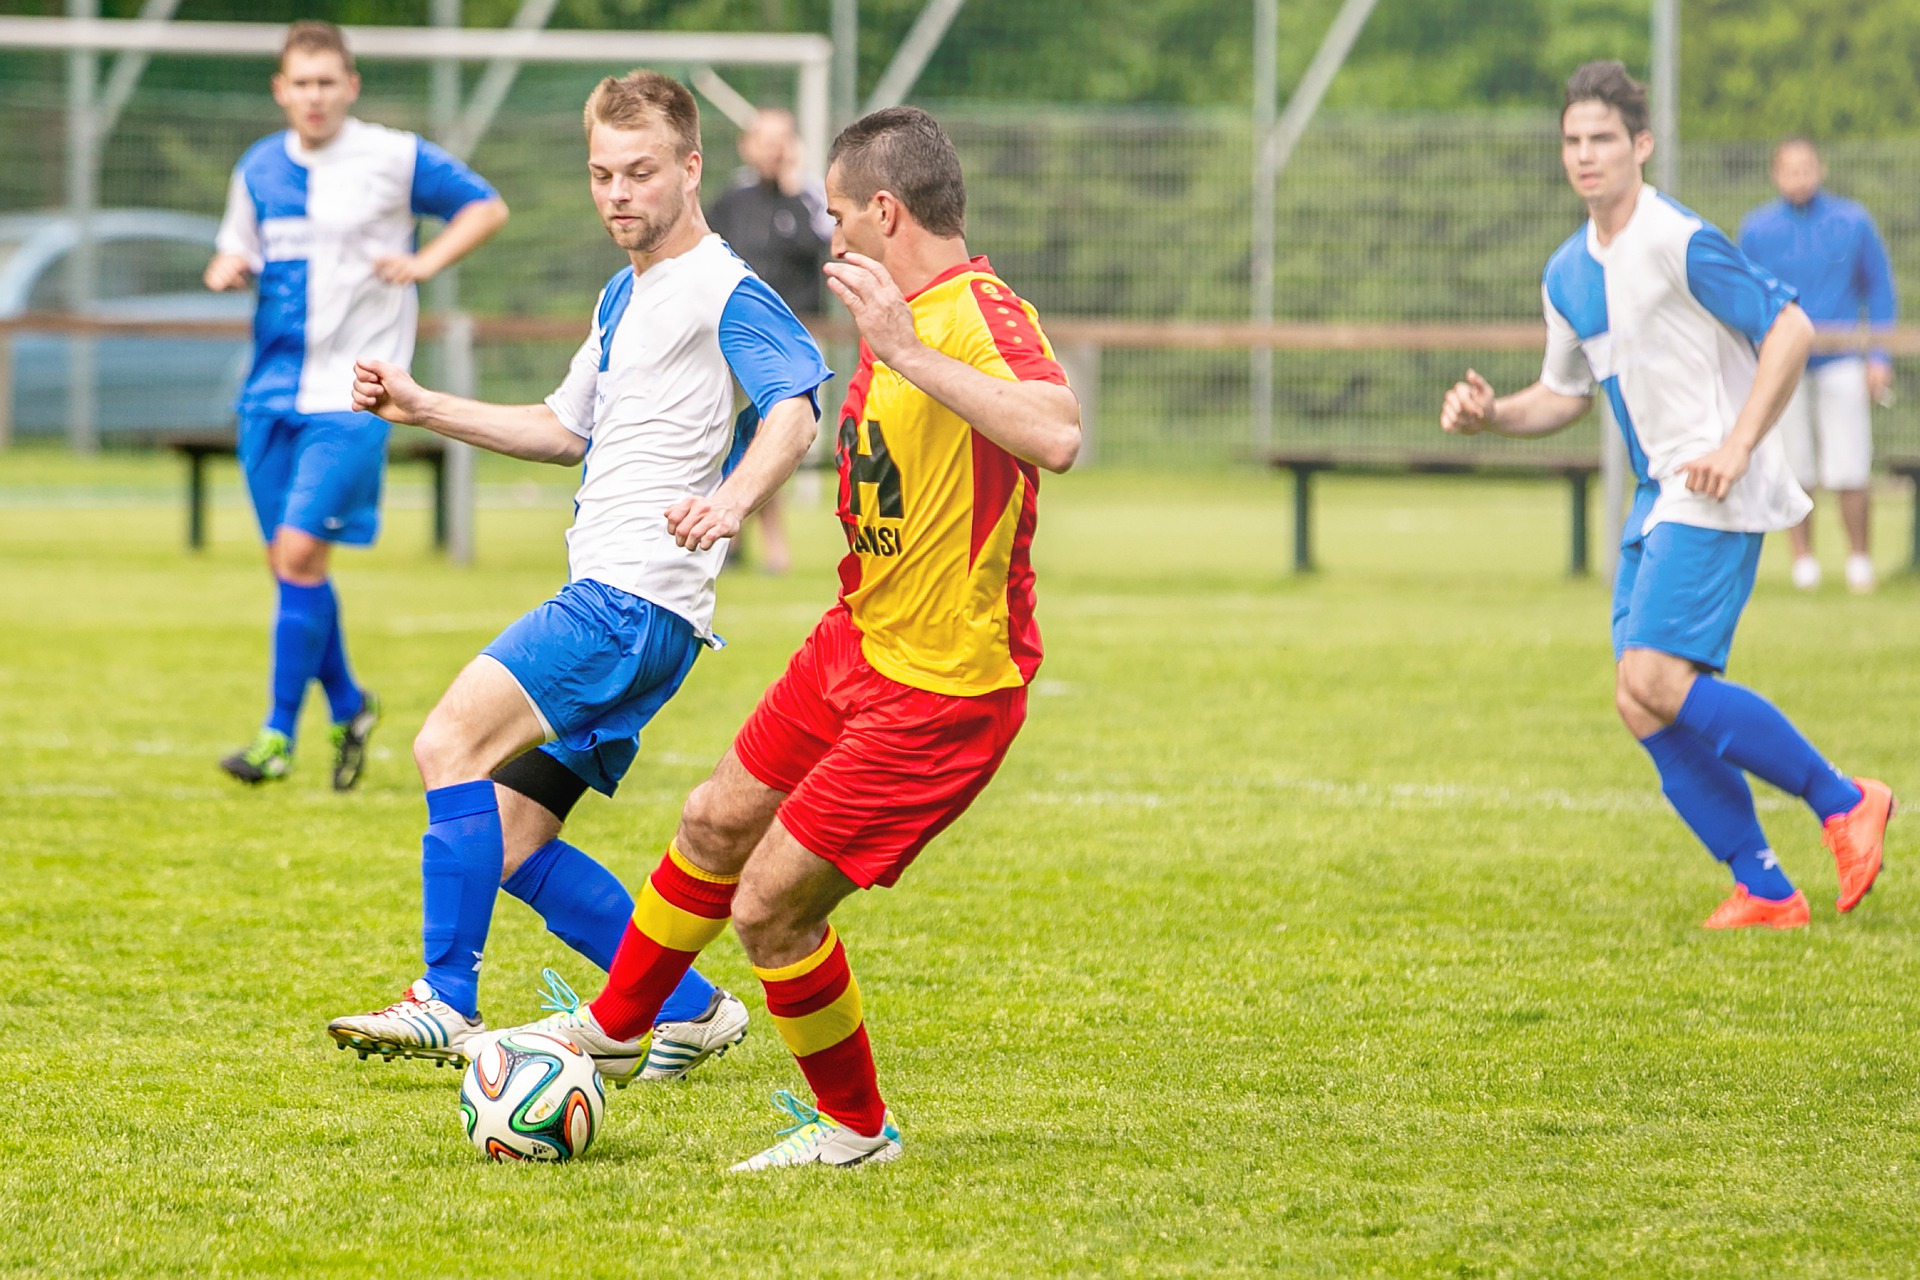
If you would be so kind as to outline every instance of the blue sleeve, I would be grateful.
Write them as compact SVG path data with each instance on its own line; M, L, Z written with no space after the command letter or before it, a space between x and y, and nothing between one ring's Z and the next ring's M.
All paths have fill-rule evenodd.
M421 138L418 142L410 197L411 209L417 215L430 215L448 221L468 205L480 201L498 198L494 188L462 162L434 143Z
M1871 217L1862 217L1861 244L1856 266L1856 284L1865 301L1870 323L1877 327L1891 326L1897 317L1897 299L1890 265L1884 244Z
M810 334L773 290L756 276L743 276L723 309L719 325L719 345L734 375L747 393L759 415L764 416L780 401L800 395L809 395L818 417L817 388L832 376Z
M1782 310L1797 299L1797 292L1748 259L1713 226L1702 226L1689 240L1686 252L1686 276L1692 296L1717 319L1759 345Z

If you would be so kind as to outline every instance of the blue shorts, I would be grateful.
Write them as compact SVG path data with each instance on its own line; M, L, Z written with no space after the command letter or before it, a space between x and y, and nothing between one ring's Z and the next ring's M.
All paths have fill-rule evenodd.
M374 415L362 413L307 414L242 414L237 451L263 538L270 542L277 528L287 525L329 542L369 546L377 535L389 424Z
M554 738L541 748L600 793L611 796L636 757L640 732L681 686L703 645L687 620L649 601L594 581L575 581L512 624L482 651L510 671Z
M1612 607L1612 637L1616 662L1627 648L1644 648L1678 656L1717 672L1726 668L1735 629L1754 585L1763 539L1760 533L1732 532L1666 522L1622 544Z

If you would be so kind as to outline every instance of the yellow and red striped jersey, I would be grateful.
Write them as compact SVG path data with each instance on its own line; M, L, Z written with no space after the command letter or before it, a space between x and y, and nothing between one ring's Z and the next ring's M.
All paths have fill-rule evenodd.
M840 482L838 510L851 549L840 565L841 596L862 636L864 656L883 676L935 693L972 696L1029 682L1042 659L1029 550L1036 519L1038 469L997 446L954 413L876 359L864 343L840 418L837 454ZM908 299L919 338L935 349L997 378L1067 383L1032 309L998 278L983 256L942 274Z

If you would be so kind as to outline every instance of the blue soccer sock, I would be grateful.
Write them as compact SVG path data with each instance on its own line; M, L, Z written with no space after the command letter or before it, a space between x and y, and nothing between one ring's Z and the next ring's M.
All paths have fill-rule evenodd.
M1756 814L1749 786L1740 771L1712 751L1705 741L1685 730L1671 725L1640 741L1659 770L1663 791L1677 812L1717 860L1727 863L1737 880L1756 896L1776 900L1790 897L1795 889L1775 861Z
M633 899L614 875L584 852L556 837L531 854L501 886L505 891L537 911L553 935L604 970L609 969L633 910Z
M531 854L502 886L506 892L524 902L541 915L551 933L604 970L609 970L634 908L633 898L615 876L587 854L556 838ZM684 1021L699 1017L709 1003L715 987L691 967L661 1008L656 1022Z
M332 603L332 624L317 674L329 703L331 718L336 724L352 719L364 707L364 695L351 673L344 641L344 630L336 596L330 582L321 584L321 589L326 591Z
M426 976L437 996L468 1017L476 1017L478 976L504 859L502 830L492 780L484 779L426 791L429 825L422 844L423 935Z
M1775 901L1782 901L1794 895L1794 886L1779 865L1771 849L1762 849L1756 852L1739 854L1727 862L1737 882L1755 897Z
M272 633L271 678L272 707L265 726L292 738L307 686L319 673L329 637L337 624L336 603L330 583L311 586L280 580L277 613Z
M1863 797L1859 787L1827 761L1775 706L1761 696L1741 686L1703 674L1694 681L1674 723L1700 737L1718 756L1789 794L1803 798L1822 821L1857 806Z

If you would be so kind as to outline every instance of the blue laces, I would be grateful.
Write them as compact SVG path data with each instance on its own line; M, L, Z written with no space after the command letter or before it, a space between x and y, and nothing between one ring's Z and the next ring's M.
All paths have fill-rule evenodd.
M580 1008L581 1002L576 994L562 977L552 968L544 968L541 974L547 986L540 996L541 1009L557 1013L572 1013Z
M796 1123L778 1131L778 1136L785 1137L824 1120L817 1109L803 1102L788 1090L775 1090L771 1097L775 1105L787 1113Z

